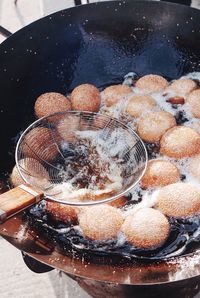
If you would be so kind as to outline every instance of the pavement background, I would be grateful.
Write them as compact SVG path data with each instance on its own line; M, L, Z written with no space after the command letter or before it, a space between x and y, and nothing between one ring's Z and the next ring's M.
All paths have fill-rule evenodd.
M33 273L25 266L20 252L6 241L0 237L0 298L55 298L90 298L87 294L79 288L76 283L62 274L55 270L48 273L40 274ZM9 30L13 33L26 25L43 16L64 8L73 6L74 0L18 0L18 5L14 6L14 0L0 0L0 24ZM193 0L192 5L195 7L200 9L200 0ZM4 39L0 34L0 44ZM196 298L200 298L200 296L196 296ZM94 0L90 2L95 2Z

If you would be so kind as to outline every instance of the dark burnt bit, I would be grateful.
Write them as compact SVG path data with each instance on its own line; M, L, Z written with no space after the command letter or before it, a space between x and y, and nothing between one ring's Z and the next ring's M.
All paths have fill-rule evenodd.
M183 181L186 179L186 175L182 174L180 176L180 180Z
M196 79L191 79L198 85L196 86L200 87L200 80Z
M159 153L160 149L160 143L158 142L153 143L149 143L145 142L145 144L148 154L148 156L150 159L155 158L158 153Z
M186 117L186 113L183 111L178 111L175 116L176 121L177 125L179 125L184 124L184 123L189 121L190 120Z
M128 192L130 193L128 193L124 195L128 202L129 201L132 199L132 193Z
M172 108L174 109L178 109L178 105L176 104L172 104Z
M133 201L132 197L133 199L133 195L130 193L129 192L130 196L130 197L127 201L125 205L126 206L134 205L140 203L142 200L142 194L140 190L138 192L137 190L136 196L137 194L137 199L135 196Z

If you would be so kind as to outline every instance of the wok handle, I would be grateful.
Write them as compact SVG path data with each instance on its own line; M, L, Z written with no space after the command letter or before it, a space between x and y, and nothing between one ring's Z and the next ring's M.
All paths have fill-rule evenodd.
M25 209L30 206L40 201L43 197L43 193L40 192L31 188L30 186L26 185L19 185L19 186L4 193L0 195L0 223L4 222L6 219Z

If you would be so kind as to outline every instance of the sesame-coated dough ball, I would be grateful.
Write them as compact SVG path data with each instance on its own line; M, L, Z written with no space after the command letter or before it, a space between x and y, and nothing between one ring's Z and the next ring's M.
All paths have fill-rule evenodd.
M160 139L165 132L172 127L176 126L176 122L174 117L169 113L164 111L160 111L156 112L151 112L147 114L139 120L138 124L138 128L137 130L140 137L145 141L151 143L153 143L160 140Z
M186 99L186 104L189 108L191 112L194 117L200 118L200 89L196 89L198 90L195 90L189 94L189 95Z
M194 177L200 181L200 154L199 154L192 156L189 160L187 166L187 167L189 174L190 174Z
M96 206L90 207L84 211L80 213L79 217L79 221L80 227L82 230L84 236L90 239L95 240L106 240L116 238L119 231L123 222L123 218L121 213L119 209L113 207L108 205L100 205Z
M61 119L57 124L57 130L59 134L64 141L70 142L74 142L76 139L76 132L79 128L80 130L80 117L75 115L68 115L61 118Z
M134 212L128 216L122 226L122 230L126 237L129 243L138 248L147 249L153 249L161 246L166 240L169 234L170 230L170 226L167 218L159 211L152 208L143 208Z
M25 183L20 174L19 173L19 172L16 165L15 165L13 169L11 174L10 179L11 184L15 187L17 187L17 186Z
M147 94L158 92L163 90L168 87L169 84L166 79L165 80L162 76L150 74L151 75L146 75L142 77L137 81L135 85L140 89L142 93Z
M186 123L187 126L193 129L198 133L200 134L200 119L196 118L193 118L192 121Z
M169 161L161 160L150 160L148 163L146 171L143 177L142 176L141 184L142 188L160 187L163 186L179 181L180 177L180 173L176 166L170 162Z
M44 188L49 186L49 175L47 171L39 161L33 158L24 158L19 161L19 166L20 164L21 171L24 176L31 185L36 186L43 189ZM10 178L11 184L15 187L21 184L24 184L25 182L21 176L18 170L16 165L15 165L12 171Z
M193 216L200 212L200 193L198 189L196 187L189 183L184 183L178 182L180 183L175 183L164 187L159 191L157 199L157 208L166 215L170 217L181 218L185 218Z
M63 222L73 221L73 222L77 220L77 218L79 211L80 208L72 206L62 204L55 202L49 202L51 201L47 202L46 203L45 209L47 213L51 214L52 217L56 220L65 221Z
M129 99L126 109L126 112L130 115L137 118L138 117L139 117L146 111L148 111L152 109L156 106L156 104L155 100L151 97L147 95L135 95Z
M173 128L172 128L165 133L162 137L160 143L160 153L174 158L182 158L191 156L198 153L200 150L200 136L196 131L191 128L184 126L178 126Z
M83 84L78 86L72 91L70 99L71 99L72 109L74 110L87 111L94 112L98 112L100 107L101 100L100 99L100 93L98 89L94 86L90 84Z
M39 96L36 101L35 104L35 113L38 118L39 118L53 114L58 112L62 112L71 110L71 104L69 100L63 95L59 93L53 92L48 92L50 93L45 93Z
M197 88L197 83L190 79L177 79L179 80L175 80L169 87L169 89L173 91L178 95L186 95L188 94Z
M57 156L58 152L57 146L53 138L53 131L47 128L43 127L36 127L31 130L26 134L25 139L22 150L25 156L36 158L37 157L44 160L51 160L55 158Z
M132 92L132 91L131 87L127 86L128 85L124 85L118 84L120 85L113 85L106 88L104 90L102 93L102 98L104 99L106 106L110 107L111 106L117 104L120 100L125 98L126 96Z

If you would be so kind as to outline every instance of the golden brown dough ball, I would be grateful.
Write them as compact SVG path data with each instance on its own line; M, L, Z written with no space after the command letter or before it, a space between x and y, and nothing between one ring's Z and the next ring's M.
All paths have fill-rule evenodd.
M174 158L182 158L191 156L199 152L200 148L200 135L194 130L188 127L182 126L178 126L173 128L172 128L165 133L162 137L160 143L160 153Z
M175 183L164 187L159 191L157 199L157 208L166 215L170 217L181 218L185 218L193 216L200 212L200 193L198 189L194 186L191 184L178 182L180 183Z
M77 220L78 214L80 210L80 208L72 206L61 204L56 202L52 202L48 201L46 204L45 209L47 213L51 214L52 217L56 220L58 220L66 222L71 221L73 222Z
M20 159L19 163L21 170L22 173L30 184L39 188L43 188L48 187L49 183L49 175L47 171L39 161L33 158L25 158L21 160ZM21 184L24 184L25 182L21 176L18 170L16 165L15 165L12 171L10 178L11 184L15 187Z
M74 142L76 139L76 131L80 129L80 118L79 116L67 115L60 119L60 120L57 125L57 130L59 134L64 141L70 142Z
M15 165L13 169L11 174L10 179L11 184L15 187L17 187L17 186L25 183L20 174L19 173L19 172L16 165Z
M151 97L147 95L135 95L129 99L126 109L126 112L130 115L137 118L138 117L139 117L146 111L148 111L152 109L156 106L156 104L155 100Z
M187 166L187 167L189 174L190 174L194 177L200 181L200 154L199 154L192 156L189 160Z
M137 81L135 85L142 91L142 93L148 94L161 91L168 87L169 84L166 79L161 76L157 75L149 74L151 75L146 75L142 77Z
M160 140L160 139L165 132L172 127L176 126L176 121L174 117L169 113L164 111L160 111L156 112L151 112L147 114L139 120L138 124L138 128L137 130L140 137L145 141L151 143L153 143Z
M191 112L194 117L200 118L200 89L197 89L190 93L186 100L186 103L189 108Z
M193 90L197 88L197 83L190 79L177 79L179 80L175 80L169 87L169 89L174 91L177 95L186 95L193 91Z
M179 181L180 177L180 173L176 166L170 162L169 161L161 160L150 160L148 163L146 171L141 181L141 185L143 189L154 187L159 187L167 185Z
M192 121L187 123L187 126L193 129L198 133L200 133L200 119L196 118L193 118Z
M22 146L24 147L22 149L25 156L36 158L36 154L39 158L46 160L51 160L55 158L57 156L58 152L57 146L54 141L53 136L53 131L47 128L43 127L36 127L29 131L25 137L25 141Z
M119 209L113 207L108 205L100 205L96 206L90 207L84 211L80 213L79 217L79 221L80 227L82 230L84 236L90 239L95 240L106 240L116 238L119 231L123 222L123 218L121 213Z
M93 85L89 84L83 84L78 86L72 91L70 99L71 99L72 109L75 110L83 111L98 112L100 108L100 104L101 102L100 97L100 93L98 89Z
M104 90L102 94L104 100L106 105L107 106L109 107L118 103L118 101L122 99L126 96L132 92L132 88L126 85L119 85L121 84L117 85L110 86L105 89Z
M69 100L63 95L59 93L53 92L48 92L50 93L45 93L39 96L36 101L35 104L35 113L38 118L39 118L53 114L58 112L62 112L71 110L71 104Z
M152 208L143 208L134 212L128 216L122 226L122 230L126 237L129 243L138 248L147 249L151 249L159 247L165 242L169 234L170 230L170 226L167 218L159 211Z

